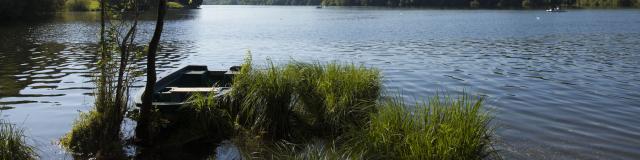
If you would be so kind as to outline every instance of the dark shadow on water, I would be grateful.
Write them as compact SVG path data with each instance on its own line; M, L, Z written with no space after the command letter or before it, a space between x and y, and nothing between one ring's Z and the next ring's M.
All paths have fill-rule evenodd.
M158 111L154 112L154 126L152 134L153 147L141 149L143 155L152 155L151 159L205 159L215 154L216 148L222 141L231 138L231 126L218 126L214 127L208 124L203 122L196 112L186 107L181 107L181 109L166 111ZM136 154L142 154L140 152Z

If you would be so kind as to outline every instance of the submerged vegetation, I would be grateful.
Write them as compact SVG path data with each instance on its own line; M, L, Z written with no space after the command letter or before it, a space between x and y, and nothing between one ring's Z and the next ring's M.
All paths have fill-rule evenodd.
M26 141L25 137L22 130L13 124L8 123L3 120L0 120L0 159L7 160L17 159L24 160L28 160L37 159L37 156L32 146L29 146Z
M191 123L198 123L200 127L217 128L206 134L210 137L229 139L239 148L242 156L247 159L438 159L481 159L496 156L491 143L492 129L489 125L491 118L482 108L482 98L476 98L466 95L457 98L434 96L426 102L409 105L399 98L383 98L380 72L375 69L353 64L341 64L333 62L329 64L293 62L281 65L270 63L264 68L252 64L249 57L238 75L233 79L233 91L224 97L216 97L196 94L190 99L192 104L182 109L194 111L197 118Z

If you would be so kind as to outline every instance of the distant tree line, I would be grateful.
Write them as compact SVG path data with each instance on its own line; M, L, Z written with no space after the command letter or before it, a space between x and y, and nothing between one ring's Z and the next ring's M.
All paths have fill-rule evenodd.
M54 12L60 9L64 4L65 0L0 0L0 19L15 19L33 17L37 17L50 15L50 13Z
M88 11L93 10L87 5L91 5L93 1L96 5L100 0L0 0L0 20L11 20L29 18L40 18L49 16L58 11L64 10L65 8L74 11ZM170 2L176 2L181 4L188 8L199 8L199 6L203 4L203 0L167 0ZM138 6L143 10L157 7L159 0L137 0ZM112 7L117 7L126 0L104 0ZM66 5L72 5L70 6L64 6Z
M640 0L205 0L204 4L233 5L316 5L339 6L378 6L401 7L428 7L451 8L542 8L556 6L587 8L591 8L595 7L602 8L631 7L640 7Z
M198 8L203 4L203 0L167 0L167 2L175 2L180 4L187 8ZM140 9L144 10L152 8L153 9L157 8L160 0L137 0L138 6ZM122 3L128 0L105 0L112 6L119 6L125 3ZM95 0L93 1L97 1L99 0ZM69 1L71 0L66 0Z
M166 2L176 2L181 4L187 8L198 8L203 4L203 0L169 0ZM147 8L156 8L159 1L160 0L140 0L139 3L141 3L141 6ZM117 1L123 1L121 0L114 0Z

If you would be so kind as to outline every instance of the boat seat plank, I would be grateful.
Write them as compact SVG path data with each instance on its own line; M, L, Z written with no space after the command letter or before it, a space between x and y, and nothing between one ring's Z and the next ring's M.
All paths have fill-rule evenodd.
M202 75L206 73L208 71L189 71L183 74L190 75Z
M169 92L174 92L172 93L181 92L217 92L221 90L221 88L219 87L168 87L170 88Z

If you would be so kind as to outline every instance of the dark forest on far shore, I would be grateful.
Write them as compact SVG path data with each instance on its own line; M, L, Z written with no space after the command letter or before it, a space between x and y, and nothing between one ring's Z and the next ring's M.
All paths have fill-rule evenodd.
M561 6L575 8L607 8L640 7L640 0L205 0L203 4L226 5L314 5L337 6L377 6L400 7L422 7L445 8L545 8L555 6Z

